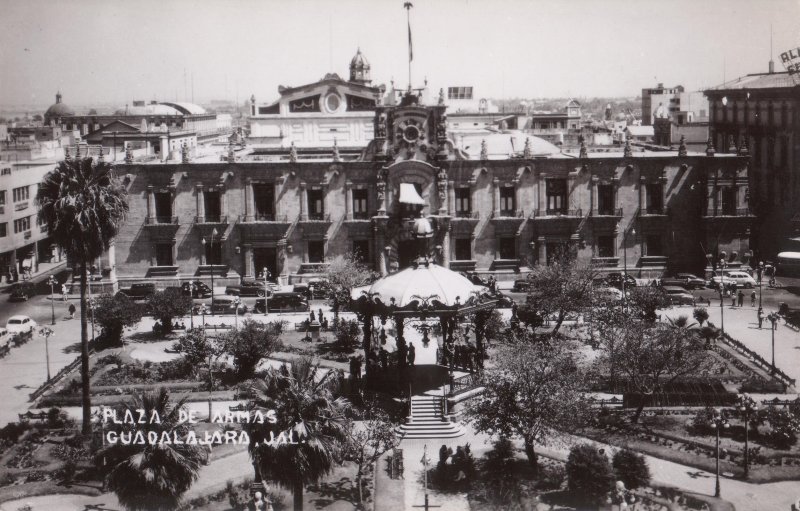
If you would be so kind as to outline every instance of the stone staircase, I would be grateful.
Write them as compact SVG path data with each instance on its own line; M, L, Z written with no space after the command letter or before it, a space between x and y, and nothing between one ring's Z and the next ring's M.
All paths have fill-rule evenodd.
M411 411L407 422L397 428L397 433L404 439L424 439L447 438L455 438L463 435L464 431L461 425L448 421L443 414L443 398L439 397L422 395L423 396L411 396Z

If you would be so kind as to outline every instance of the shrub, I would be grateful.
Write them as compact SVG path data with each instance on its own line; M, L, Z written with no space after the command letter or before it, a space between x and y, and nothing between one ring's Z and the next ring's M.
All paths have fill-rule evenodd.
M15 423L13 422L8 424L0 430L0 439L10 441L8 442L16 443L21 435L31 427L29 423Z
M589 503L600 503L613 487L614 479L612 468L607 457L594 446L587 444L580 444L573 447L570 451L566 465L566 471L568 479L568 487L578 497Z
M226 351L232 355L234 367L238 378L242 380L252 377L259 362L281 347L282 343L275 332L279 329L273 324L265 325L257 321L245 320L239 329L225 334L225 341Z
M536 483L536 487L543 490L556 490L561 488L566 477L566 471L564 467L559 465L553 466L544 466L540 469L538 478Z
M120 346L122 335L124 328L133 326L139 322L144 312L143 306L135 302L124 294L119 293L115 295L105 294L98 297L96 310L96 320L102 329L102 334L103 342L110 346Z
M77 466L75 462L69 459L64 465L61 471L61 477L63 481L68 483L73 481L77 470Z
M71 425L74 421L70 420L66 412L56 407L48 409L47 416L47 426L50 428L60 428Z
M192 301L191 297L182 295L180 288L174 287L169 287L162 291L158 291L149 297L148 304L154 317L158 318L161 324L161 328L163 332L172 332L173 318L180 317L189 314L192 306Z
M715 434L715 429L713 425L713 420L715 416L715 412L713 408L707 407L706 408L699 410L691 420L690 425L690 432L697 435L705 436Z
M709 314L705 307L698 307L693 310L693 316L696 321L702 326L704 322L708 320Z
M632 451L626 449L618 451L614 454L612 462L616 479L622 481L627 489L634 489L648 485L650 481L650 473L645 457Z
M764 430L764 435L769 443L778 450L789 450L797 441L796 433L800 432L800 419L789 410L773 407L769 407L760 414L760 420L769 426Z
M336 334L336 341L335 345L336 351L347 353L351 353L359 346L361 339L361 329L357 321L353 320L340 320Z
M511 477L513 469L513 464L515 457L515 449L513 443L506 437L500 437L494 444L493 449L485 455L484 469L486 473L494 476Z

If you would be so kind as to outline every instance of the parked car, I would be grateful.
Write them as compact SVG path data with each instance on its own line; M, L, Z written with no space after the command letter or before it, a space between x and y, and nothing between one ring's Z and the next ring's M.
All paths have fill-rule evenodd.
M244 280L238 285L227 286L225 290L225 295L242 296L252 296L263 297L267 295L267 293L271 293L271 289L265 288L264 281L252 280Z
M623 285L623 272L612 272L607 275L605 279L608 286L614 287L618 289L622 289ZM637 280L630 275L624 274L625 287L637 287Z
M17 302L26 301L35 294L35 286L28 282L24 283L20 283L16 284L12 287L9 299L10 302Z
M332 290L329 281L325 279L311 279L308 283L309 288L312 290L312 299L326 299L330 297Z
M516 280L515 279L512 289L513 292L525 292L529 291L531 287L531 282L526 279L520 279Z
M269 312L304 312L309 310L309 305L305 295L300 293L290 292L276 292L268 300ZM260 298L255 301L254 311L260 313L265 313L265 299Z
M482 278L475 272L467 273L469 272L461 272L462 277L463 276L469 280L474 284L482 286L488 287L488 281Z
M605 301L610 302L622 300L623 294L621 290L614 287L606 286L601 286L599 287L595 287L593 291L594 293L594 297L596 301Z
M722 276L716 276L711 279L711 287L719 288L721 284L726 285L734 283L740 288L754 288L757 284L754 278L744 271L725 271Z
M25 333L33 331L37 327L37 323L30 317L22 315L14 315L9 318L6 325L6 329L10 334Z
M678 273L670 277L665 277L661 279L661 286L679 286L688 289L701 289L706 287L706 281L690 273Z
M136 283L132 284L130 288L120 289L119 292L124 294L131 298L136 299L143 299L155 294L156 291L155 284L151 283Z
M224 295L226 296L215 296L213 299L213 303L210 307L206 307L214 314L232 314L236 313L237 307L236 309L237 296ZM247 312L248 308L245 304L240 302L238 310L239 314L243 314Z
M685 290L684 288L677 286L663 286L662 288L672 305L694 305L695 301L693 295Z
M206 298L212 296L212 289L203 282L199 282L192 281L190 290L190 282L184 282L181 286L181 293L185 296L190 296L193 298Z

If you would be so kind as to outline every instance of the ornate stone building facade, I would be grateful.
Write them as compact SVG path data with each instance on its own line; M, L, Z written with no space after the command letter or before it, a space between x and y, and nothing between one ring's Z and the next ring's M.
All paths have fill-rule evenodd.
M434 258L452 269L494 273L498 278L513 279L532 265L548 263L562 248L572 249L580 260L591 262L608 271L620 271L625 264L633 275L657 277L668 269L704 272L708 254L725 253L732 263L747 262L750 217L747 211L747 159L739 156L674 153L634 153L628 146L622 154L581 152L581 158L563 155L535 156L530 147L542 143L531 137L519 152L499 157L482 146L477 155L459 148L448 138L445 99L432 106L419 105L414 95L407 95L399 106L376 106L373 138L359 158L343 161L334 146L328 158L301 159L293 149L269 162L231 155L227 163L140 164L119 165L117 172L129 191L130 213L114 247L116 274L121 281L156 280L166 284L215 273L221 284L261 275L265 267L273 280L298 281L321 273L330 258L351 252L385 275L410 264L416 252L409 228L419 204L435 226Z

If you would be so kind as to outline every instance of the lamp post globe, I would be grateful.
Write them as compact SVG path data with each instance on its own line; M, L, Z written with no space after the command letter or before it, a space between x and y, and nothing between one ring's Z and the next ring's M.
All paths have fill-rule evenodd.
M51 288L51 325L55 325L54 301L54 287L57 282L54 276L52 275L48 278L48 283Z

